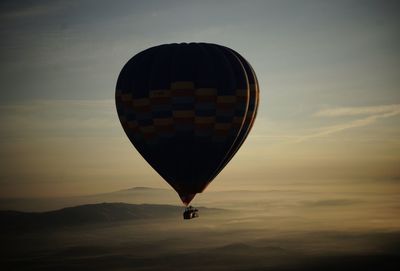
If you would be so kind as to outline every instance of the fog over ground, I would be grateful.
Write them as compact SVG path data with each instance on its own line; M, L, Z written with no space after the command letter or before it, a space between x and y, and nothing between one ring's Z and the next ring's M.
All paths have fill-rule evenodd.
M61 214L58 219L66 221L65 226L18 230L9 229L1 234L2 243L6 245L2 248L2 264L13 270L177 270L356 270L395 270L399 267L400 219L397 214L400 207L400 202L393 184L386 184L393 189L363 185L363 189L355 184L337 187L325 183L323 191L320 186L278 187L269 190L253 191L220 191L201 194L194 202L200 210L200 217L189 221L182 219L180 207L171 209L170 205L162 205L174 200L175 194L169 189L135 188L109 193L77 198L47 199L47 206L66 204L73 205L109 201L113 199L131 199L131 203L139 204L154 201L161 204L145 213L137 213L138 217L104 222L78 221L71 225L67 224L73 217L63 217L62 210L55 212ZM117 205L105 211L100 205L93 205L90 212L111 219L122 208ZM46 203L31 200L25 209L38 208ZM6 204L18 204L14 201L1 202L3 211ZM24 204L20 199L19 206ZM40 213L44 216L49 213Z

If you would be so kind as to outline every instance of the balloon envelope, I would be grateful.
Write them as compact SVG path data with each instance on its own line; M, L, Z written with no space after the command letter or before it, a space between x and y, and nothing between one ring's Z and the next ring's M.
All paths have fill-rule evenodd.
M259 90L256 76L251 66L241 55L229 48L215 44L201 43L182 43L180 44L166 44L150 48L137 54L126 63L119 75L116 88L116 105L119 119L130 141L144 158L177 192L186 205L213 180L233 157L245 140L255 120L259 98Z

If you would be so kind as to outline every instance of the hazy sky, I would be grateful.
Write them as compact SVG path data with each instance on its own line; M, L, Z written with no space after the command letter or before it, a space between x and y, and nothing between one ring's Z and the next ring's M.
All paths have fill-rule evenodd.
M233 160L207 189L212 190L269 187L283 183L360 182L392 183L398 190L400 183L400 17L400 5L395 1L145 1L2 1L0 5L0 140L0 197L51 196L98 193L136 186L168 187L166 183L151 169L132 146L120 126L113 100L117 76L128 59L145 48L164 43L200 41L222 44L237 50L253 65L260 82L261 98L258 118L251 135Z

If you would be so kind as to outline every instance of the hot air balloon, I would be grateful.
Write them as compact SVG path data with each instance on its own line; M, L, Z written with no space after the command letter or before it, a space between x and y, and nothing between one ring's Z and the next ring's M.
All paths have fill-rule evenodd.
M173 188L179 195L183 203L187 206L197 193L201 193L229 162L244 142L252 127L256 116L259 98L259 88L255 73L251 66L240 54L229 48L217 44L201 43L180 43L159 45L145 50L132 57L121 70L117 82L115 95L117 112L123 128L129 139L143 157Z

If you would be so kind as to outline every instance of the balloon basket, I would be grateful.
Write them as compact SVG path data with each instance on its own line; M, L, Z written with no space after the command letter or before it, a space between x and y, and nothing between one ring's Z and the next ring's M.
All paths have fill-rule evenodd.
M192 206L188 206L190 207L185 208L185 210L183 214L183 218L186 220L187 220L199 217L199 213L198 209L192 207Z

